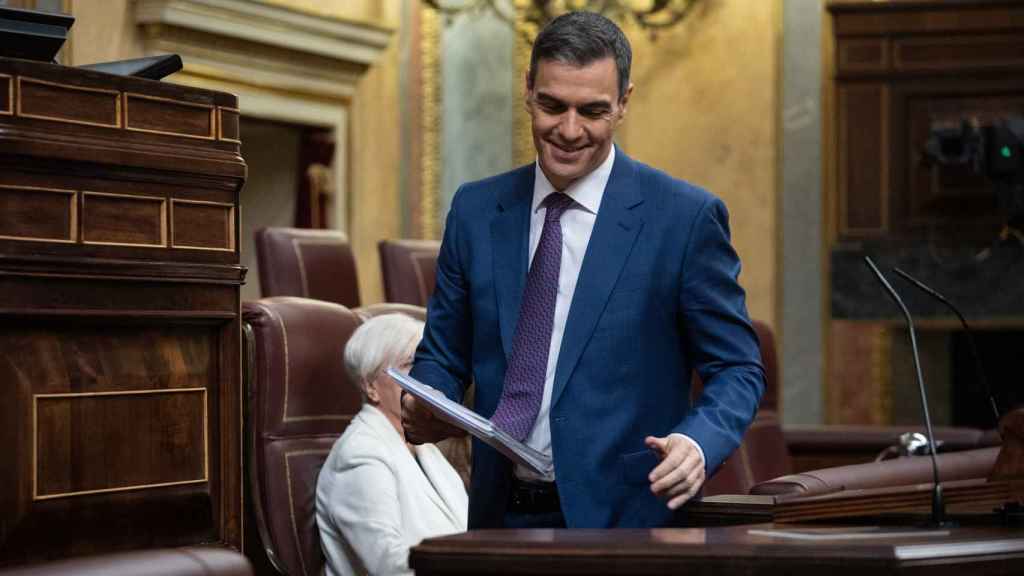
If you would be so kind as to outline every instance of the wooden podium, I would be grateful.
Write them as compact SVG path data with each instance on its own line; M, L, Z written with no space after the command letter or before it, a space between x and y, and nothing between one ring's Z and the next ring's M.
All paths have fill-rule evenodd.
M418 576L443 576L467 574L577 574L638 575L671 574L842 576L872 573L937 575L942 574L1001 575L1024 574L1024 528L1019 517L993 513L999 506L1019 504L1024 498L1024 457L1024 408L1005 414L1000 426L1004 444L990 478L945 483L948 510L959 515L964 527L928 529L914 526L928 517L933 485L924 484L844 491L816 496L721 496L691 503L687 514L693 527L643 530L484 530L425 540L411 551L410 564Z
M241 543L241 394L239 288L245 277L238 255L238 197L247 169L239 153L239 114L235 96L29 61L0 59L0 442L4 456L0 471L0 566L116 550L215 542L238 549Z

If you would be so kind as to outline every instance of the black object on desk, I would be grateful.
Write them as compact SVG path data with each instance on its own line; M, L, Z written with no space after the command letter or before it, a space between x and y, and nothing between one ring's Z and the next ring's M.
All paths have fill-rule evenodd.
M65 14L4 7L0 7L0 56L38 61L51 62L67 38L67 33L75 21L74 17Z
M134 59L106 62L80 66L78 67L122 76L130 76L158 80L182 69L183 64L179 54L168 54Z

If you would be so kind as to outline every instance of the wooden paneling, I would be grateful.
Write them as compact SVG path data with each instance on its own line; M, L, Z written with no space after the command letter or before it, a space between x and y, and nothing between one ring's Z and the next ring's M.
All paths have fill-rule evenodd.
M121 124L120 96L116 90L89 88L23 77L18 77L17 114L24 117L61 122L118 128Z
M34 62L0 58L0 91L13 80L13 114L0 114L0 236L0 294L0 442L5 454L0 471L0 567L72 556L140 548L205 544L242 547L241 389L239 287L245 277L234 248L238 196L246 169L236 142L218 140L214 111L219 107L237 110L237 99L227 94ZM192 232L196 244L231 246L231 250L171 250L171 198L207 208L178 228L214 226L213 232Z
M134 246L165 246L167 241L166 220L166 199L157 197L91 192L84 192L82 214L82 241L86 243Z
M889 58L890 46L887 40L880 38L856 38L852 39L839 39L838 44L837 64L839 72L844 73L858 71L879 71L887 69L889 65Z
M35 241L72 242L76 239L76 231L77 197L75 191L62 189L19 186L0 185L0 238Z
M833 81L836 95L837 165L835 215L840 239L907 233L938 224L964 231L964 227L981 230L1002 227L983 212L995 213L991 184L967 166L937 168L926 164L924 147L933 123L958 124L965 120L982 124L1024 111L1018 104L1024 100L1024 4L967 0L953 4L939 1L883 2L832 0L828 6L833 18L836 75ZM967 235L980 242L981 233Z
M206 139L216 138L214 110L211 106L131 93L126 93L125 98L125 126L130 130Z
M984 0L953 1L961 5L951 9L953 2L934 0L911 6L904 2L879 2L875 0L859 0L852 2L830 0L829 10L839 16L835 21L834 29L837 36L872 34L889 34L963 32L986 32L1024 28L1024 8L1012 0L1004 2L989 2L987 6L971 6L967 4L983 4Z
M894 67L898 70L959 70L973 68L995 68L1024 66L1024 37L1017 35L998 35L956 37L952 38L936 37L910 38L899 38L894 41Z
M840 154L838 166L840 218L840 233L846 235L876 235L886 232L888 225L888 206L887 89L880 85L853 85L846 87L841 87L838 94Z
M239 118L239 110L235 109L220 107L218 110L218 139L234 142L240 141Z
M33 395L34 412L33 433L36 450L33 474L33 500L74 497L129 490L157 489L175 485L207 482L207 396L205 388L189 388ZM124 422L139 421L140 427L125 427Z
M8 75L0 74L0 114L5 115L9 115L13 114L14 93L14 87L13 78Z
M175 199L172 203L172 223L173 235L172 246L176 248L233 251L235 247L235 213L233 205L221 203L201 201L190 201Z

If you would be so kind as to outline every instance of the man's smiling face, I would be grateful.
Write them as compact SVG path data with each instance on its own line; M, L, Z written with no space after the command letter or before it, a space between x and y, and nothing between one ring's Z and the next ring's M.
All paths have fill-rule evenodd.
M613 58L607 57L582 66L551 60L539 60L533 84L527 86L526 106L532 120L532 133L541 168L555 189L562 190L595 169L606 159L613 141L613 136L625 113L632 86L619 99L617 67Z

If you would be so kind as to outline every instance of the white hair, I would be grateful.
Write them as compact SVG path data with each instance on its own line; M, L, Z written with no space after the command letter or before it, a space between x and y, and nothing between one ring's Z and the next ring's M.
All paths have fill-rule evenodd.
M351 381L357 385L365 396L367 384L373 380L380 371L412 354L422 337L424 323L404 314L394 313L374 317L359 326L349 339L344 351L344 362L346 371Z

